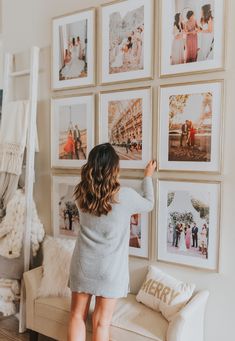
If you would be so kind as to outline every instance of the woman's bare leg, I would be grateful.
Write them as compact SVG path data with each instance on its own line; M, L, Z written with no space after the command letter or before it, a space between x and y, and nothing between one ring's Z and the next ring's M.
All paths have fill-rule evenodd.
M109 338L110 326L117 299L113 299L100 297L96 297L96 302L95 307L92 318L93 330L93 334L92 341L109 341Z
M85 324L87 316L89 309L91 299L91 295L83 293L72 292L71 307L71 309L68 330L67 341L85 341L86 337L86 326Z

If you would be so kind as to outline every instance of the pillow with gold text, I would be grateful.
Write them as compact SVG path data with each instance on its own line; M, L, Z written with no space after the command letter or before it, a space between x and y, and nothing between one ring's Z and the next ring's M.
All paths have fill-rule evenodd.
M149 271L145 280L136 297L137 301L142 303L147 306L156 311L160 311L165 318L169 321L173 318L175 314L181 310L191 298L195 288L195 285L193 284L184 283L165 273L157 268L153 266L149 266Z

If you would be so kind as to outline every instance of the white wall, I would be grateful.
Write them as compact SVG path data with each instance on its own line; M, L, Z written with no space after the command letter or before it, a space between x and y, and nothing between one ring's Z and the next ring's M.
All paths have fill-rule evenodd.
M210 298L206 318L206 336L205 341L231 341L235 339L234 333L235 319L234 309L235 303L235 228L234 217L235 169L234 146L235 116L234 110L235 106L235 45L234 41L235 23L235 0L228 0L228 7L226 16L227 30L227 68L225 72L179 77L172 79L159 80L157 76L157 70L155 70L155 79L151 82L142 82L142 85L150 84L155 88L154 108L155 116L154 129L156 129L157 101L157 88L159 84L182 82L186 81L225 78L226 82L226 92L224 118L225 127L224 142L224 173L221 178L223 182L221 232L220 273L216 274L203 271L159 263L158 266L175 276L195 283L199 289L210 289ZM38 124L40 143L40 153L37 157L37 178L35 194L40 215L48 232L51 233L50 194L51 173L50 164L50 99L52 95L50 88L51 28L51 18L60 15L92 6L96 6L109 1L101 0L44 0L3 0L3 23L4 51L23 51L33 45L41 46L41 68L38 113ZM132 288L137 289L143 279L146 269L147 261L131 258L131 276ZM27 88L23 86L25 80L20 80L17 84L17 97L25 96ZM19 55L17 67L23 67L27 60L26 55ZM203 179L204 175L195 175L179 174L180 178L188 178ZM156 158L156 133L154 139L154 155ZM87 89L73 91L73 93L86 93ZM122 87L133 87L139 83L131 83ZM152 241L154 241L155 229L155 223L152 227L153 232ZM106 86L101 89L115 89L115 86ZM98 92L101 88L97 87L88 91ZM151 253L151 262L154 262L155 252ZM156 43L156 57L158 47ZM209 179L216 178L210 175ZM157 17L157 5L156 7L156 19ZM173 173L170 177L176 177ZM163 173L162 178L167 176Z

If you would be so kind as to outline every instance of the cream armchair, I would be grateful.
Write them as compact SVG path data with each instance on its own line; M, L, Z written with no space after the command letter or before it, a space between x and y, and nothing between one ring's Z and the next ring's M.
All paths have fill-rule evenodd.
M130 294L127 298L119 300L112 322L111 333L111 341L149 341L153 340L160 341L204 341L204 317L206 305L209 294L207 291L199 291L175 317L170 323L160 314L146 307L142 304L137 302L134 295ZM42 276L42 267L39 267L24 273L24 278L26 289L26 326L31 332L31 341L36 340L38 333L45 335L60 341L66 341L67 328L69 316L70 304L70 297L57 297L37 298L37 292ZM91 314L94 306L94 302L92 302L87 323L87 341L91 340Z

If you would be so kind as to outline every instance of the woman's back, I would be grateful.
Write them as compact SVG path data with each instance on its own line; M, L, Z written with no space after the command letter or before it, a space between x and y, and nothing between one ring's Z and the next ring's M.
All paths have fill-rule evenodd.
M80 229L71 263L71 268L70 287L72 291L87 292L87 290L94 295L108 297L120 297L127 296L128 292L129 276L128 260L130 231L130 219L132 214L151 211L154 203L154 198L152 181L152 177L145 177L143 181L143 186L144 198L131 188L121 187L117 195L117 203L112 204L112 210L106 215L97 216L80 211Z

